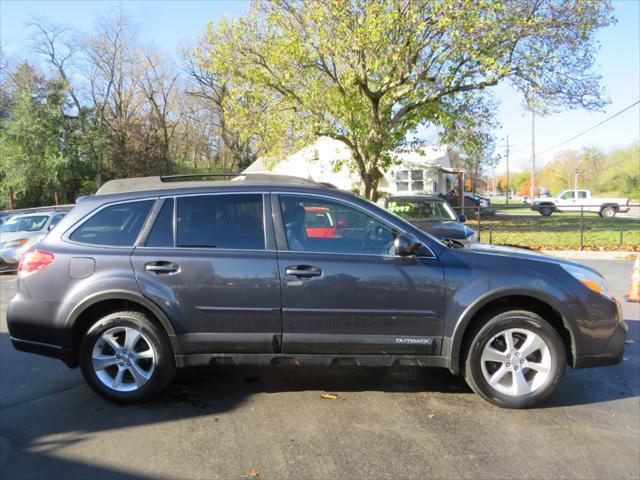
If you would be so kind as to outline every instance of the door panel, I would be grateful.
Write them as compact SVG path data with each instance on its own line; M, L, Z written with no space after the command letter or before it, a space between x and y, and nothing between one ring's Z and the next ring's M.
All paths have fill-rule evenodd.
M443 328L444 291L442 269L437 259L371 256L367 255L337 255L291 252L279 252L279 261L282 283L283 321L283 352L288 353L353 353L438 354ZM320 268L322 275L308 278L287 275L287 266L304 265Z
M178 332L185 353L230 353L235 352L258 353L272 353L279 347L281 333L280 298L280 287L275 253L267 251L246 251L136 248L131 258L136 277L145 295L161 305L179 327ZM176 265L180 270L176 273L164 273L146 269L147 265L154 265L161 262Z
M281 195L273 202L279 241L278 262L282 286L283 326L283 352L288 353L342 353L439 354L443 329L444 307L444 281L442 268L437 258L403 257L392 255L395 230L372 214L353 205L326 198L301 195ZM329 212L341 225L336 238L319 238L309 235L304 212L322 208Z

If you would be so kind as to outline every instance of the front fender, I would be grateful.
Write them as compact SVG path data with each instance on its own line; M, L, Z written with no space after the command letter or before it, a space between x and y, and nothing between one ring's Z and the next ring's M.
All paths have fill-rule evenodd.
M543 291L525 287L519 287L515 288L505 287L488 292L480 297L466 308L455 323L452 335L443 342L443 350L442 355L451 358L451 368L454 373L458 373L458 364L457 359L460 357L464 335L476 314L484 307L503 298L514 296L527 297L544 303L557 312L562 319L564 326L570 332L572 353L575 353L576 349L572 326L575 325L573 314L567 304L563 303L553 296Z

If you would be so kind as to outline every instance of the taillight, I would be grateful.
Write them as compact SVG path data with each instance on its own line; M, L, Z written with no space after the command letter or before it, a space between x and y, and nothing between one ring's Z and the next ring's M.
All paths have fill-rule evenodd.
M18 273L29 273L41 270L54 261L56 257L52 253L41 250L30 248L22 254L18 266Z

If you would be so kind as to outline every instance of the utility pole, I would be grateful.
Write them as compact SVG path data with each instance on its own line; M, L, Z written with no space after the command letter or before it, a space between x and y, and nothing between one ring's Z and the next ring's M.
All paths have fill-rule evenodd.
M579 170L577 169L575 169L574 176L574 190L578 190L578 180Z
M506 205L510 204L509 203L510 187L509 166L509 136L507 133L506 138Z
M532 141L531 164L531 169L530 192L530 197L532 204L535 197L536 188L535 190L535 110L532 104Z

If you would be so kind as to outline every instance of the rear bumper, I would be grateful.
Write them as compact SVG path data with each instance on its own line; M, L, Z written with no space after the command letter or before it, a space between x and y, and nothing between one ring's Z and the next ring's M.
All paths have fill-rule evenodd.
M11 341L15 349L21 351L37 354L62 360L68 366L72 368L76 366L76 363L74 358L72 352L60 346L37 342L20 339L11 337Z
M585 368L606 366L619 364L623 360L625 341L628 327L624 321L621 321L611 337L610 341L604 350L600 353L596 355L579 355L574 358L574 368Z

